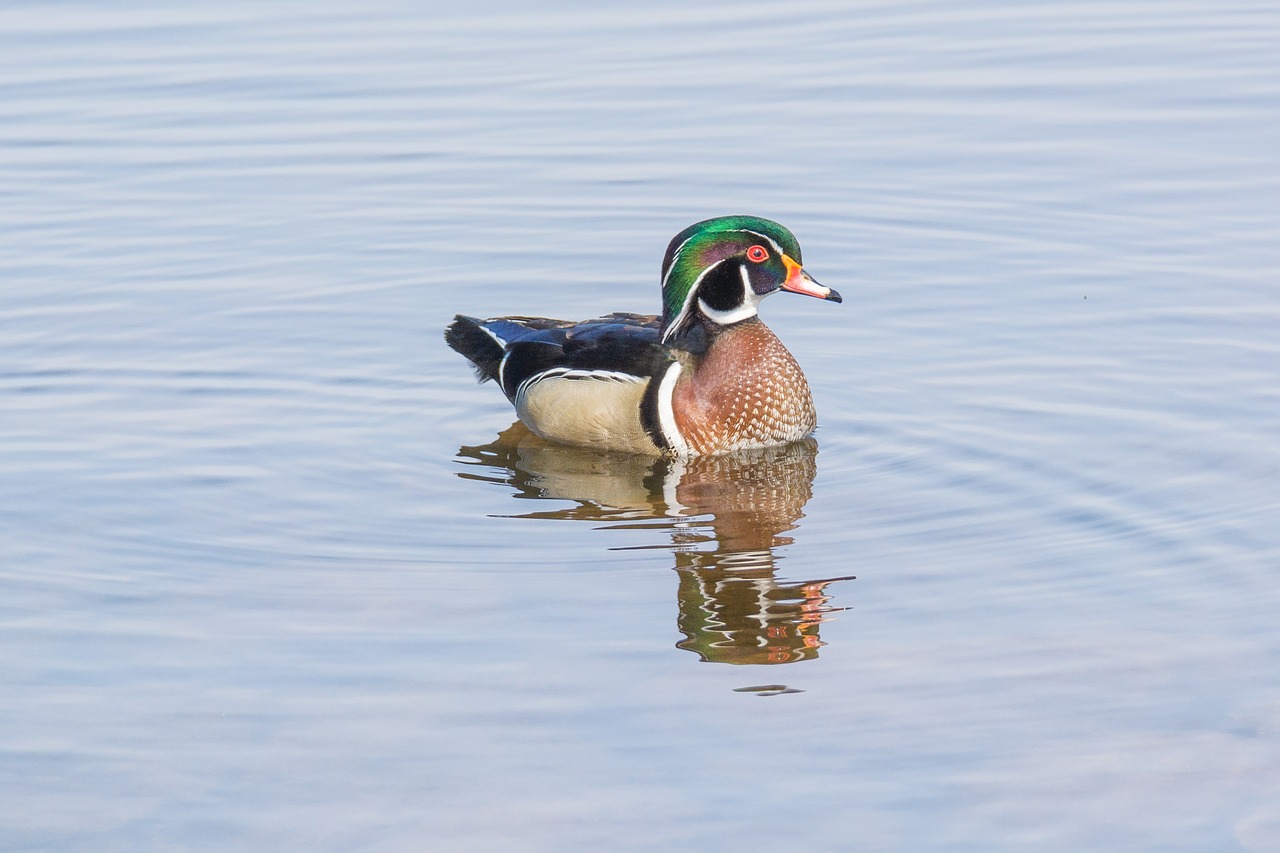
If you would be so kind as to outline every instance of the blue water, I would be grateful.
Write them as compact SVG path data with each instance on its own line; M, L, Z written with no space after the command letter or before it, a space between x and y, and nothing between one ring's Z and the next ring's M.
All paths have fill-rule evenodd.
M404 3L10 4L0 11L0 849L9 850L1027 850L1271 850L1280 847L1280 146L1280 10L1266 2L980 3L649 4L627 12L580 4L445 9ZM541 446L512 437L510 406L442 342L453 313L576 316L657 309L657 269L666 240L695 219L740 211L781 220L799 236L808 270L846 296L843 306L779 295L762 312L808 372L822 422L815 443L729 460L658 464Z

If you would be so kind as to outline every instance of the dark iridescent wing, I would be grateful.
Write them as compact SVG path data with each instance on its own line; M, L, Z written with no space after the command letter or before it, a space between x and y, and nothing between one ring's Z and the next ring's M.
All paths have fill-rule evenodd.
M504 392L513 400L521 385L551 372L573 378L619 378L630 376L646 378L663 369L671 357L667 349L659 344L659 318L643 315L613 314L595 320L563 325L545 325L537 329L523 323L523 333L503 324L498 330L515 338L507 347L499 371L499 380ZM501 318L509 323L512 318Z

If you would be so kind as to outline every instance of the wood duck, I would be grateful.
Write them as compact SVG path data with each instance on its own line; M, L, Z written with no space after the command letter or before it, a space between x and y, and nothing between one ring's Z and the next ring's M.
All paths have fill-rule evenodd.
M816 416L807 379L792 355L757 316L762 298L781 290L841 303L840 293L813 280L801 266L801 249L790 231L778 223L752 216L724 216L695 223L672 238L662 264L663 316L616 313L580 323L528 317L504 317L482 320L459 314L445 331L446 343L473 363L480 382L495 379L524 423L534 434L555 442L630 453L688 457L783 444L805 438L815 430Z

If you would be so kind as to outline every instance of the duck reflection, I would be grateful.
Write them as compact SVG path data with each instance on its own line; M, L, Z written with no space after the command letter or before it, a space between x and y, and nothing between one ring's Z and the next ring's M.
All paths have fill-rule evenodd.
M522 518L574 519L662 529L669 533L678 575L679 629L686 638L676 645L697 654L705 661L738 664L781 664L816 658L822 643L819 633L821 623L838 608L830 606L827 585L853 576L791 582L778 579L774 549L794 541L787 533L795 528L812 493L818 444L812 439L774 448L684 460L597 453L544 442L517 422L490 444L459 449L459 457L473 466L460 477L514 486L517 499L573 501L572 506L518 514Z

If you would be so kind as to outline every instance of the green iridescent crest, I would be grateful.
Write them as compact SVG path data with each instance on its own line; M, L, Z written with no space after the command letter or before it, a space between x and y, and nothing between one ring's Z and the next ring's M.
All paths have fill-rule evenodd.
M802 263L801 251L796 239L788 229L776 222L755 216L738 215L715 218L696 223L683 230L672 239L665 254L662 267L663 309L663 338L679 332L675 327L685 325L690 313L695 288L701 276L722 261L744 253L749 247L761 243L788 256L797 263Z

